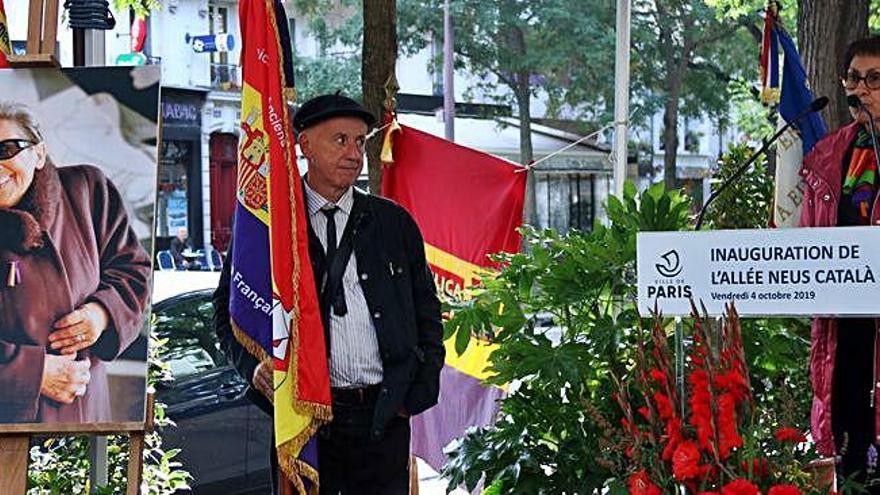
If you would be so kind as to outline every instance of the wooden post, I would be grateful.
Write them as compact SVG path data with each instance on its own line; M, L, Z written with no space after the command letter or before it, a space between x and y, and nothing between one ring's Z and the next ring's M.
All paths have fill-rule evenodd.
M411 455L409 467L410 467L410 482L409 495L419 495L419 478L417 460L415 456Z
M146 408L145 427L143 431L136 431L129 434L130 439L128 469L127 470L127 488L126 495L138 495L143 473L143 453L144 449L145 435L152 432L154 428L154 394L148 393L146 401Z
M144 448L145 432L132 432L129 436L130 440L129 453L129 459L127 471L127 484L126 495L138 495L143 471L143 454Z
M27 481L27 472L30 435L26 434L0 434L0 493L7 494L25 494Z

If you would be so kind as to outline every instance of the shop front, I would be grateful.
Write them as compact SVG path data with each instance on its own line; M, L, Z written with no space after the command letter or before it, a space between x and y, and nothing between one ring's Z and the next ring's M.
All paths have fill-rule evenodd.
M159 149L159 172L157 202L156 243L157 249L165 249L180 229L186 229L193 248L201 248L203 244L202 234L203 228L201 137L203 92L170 88L163 88L161 105L162 125L162 138Z

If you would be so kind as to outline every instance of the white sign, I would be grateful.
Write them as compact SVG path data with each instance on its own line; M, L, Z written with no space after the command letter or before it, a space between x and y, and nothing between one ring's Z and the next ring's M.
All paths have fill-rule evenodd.
M880 227L839 227L691 232L646 232L637 234L638 310L645 316L656 307L666 316L689 315L691 311L690 298L700 307L701 300L710 314L722 315L726 303L734 302L739 315L813 315L868 316L880 314Z

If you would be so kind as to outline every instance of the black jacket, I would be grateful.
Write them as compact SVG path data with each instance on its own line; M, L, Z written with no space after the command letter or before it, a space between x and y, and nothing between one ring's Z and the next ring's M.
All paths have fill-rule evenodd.
M357 259L358 275L375 326L383 368L382 389L375 409L372 434L376 437L381 436L386 424L402 408L411 415L419 414L436 404L439 391L439 378L446 353L441 341L443 332L440 313L440 305L426 260L422 236L412 217L400 206L386 199L362 193L355 189L354 200L349 222L353 222L354 255ZM230 263L225 263L218 288L214 294L215 328L223 350L249 384L258 363L233 337L229 319L229 297ZM309 247L316 283L320 283L324 275L324 248L309 227ZM271 407L262 395L254 391L249 395L265 410L271 411Z

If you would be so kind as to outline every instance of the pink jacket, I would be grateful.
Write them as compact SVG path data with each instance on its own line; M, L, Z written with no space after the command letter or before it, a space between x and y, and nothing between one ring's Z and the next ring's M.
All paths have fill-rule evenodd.
M841 128L819 141L805 159L800 173L804 182L804 202L799 223L803 227L836 227L842 180L842 164L847 151L859 127L855 122ZM811 417L811 430L819 455L832 456L835 452L832 430L832 391L837 339L837 320L832 318L814 318L812 323L811 340L810 372L813 394ZM871 225L880 225L880 209L876 198L872 210ZM876 431L880 432L880 413L875 418ZM880 354L875 346L875 360L880 366ZM878 377L874 376L875 384Z

